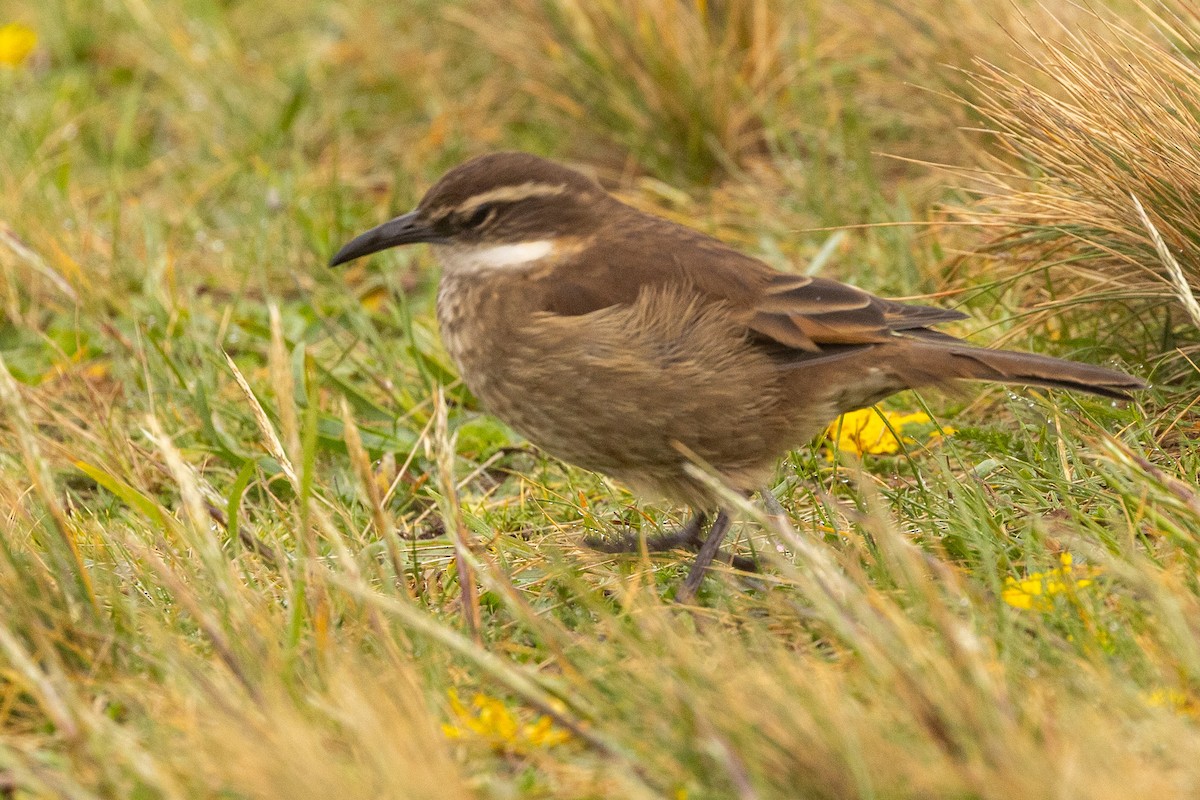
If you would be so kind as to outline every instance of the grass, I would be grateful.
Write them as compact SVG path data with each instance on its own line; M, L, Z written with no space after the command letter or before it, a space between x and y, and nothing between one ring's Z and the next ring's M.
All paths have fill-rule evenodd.
M742 506L735 541L766 566L756 577L719 569L690 610L670 602L686 568L679 557L608 556L582 547L585 536L676 525L683 510L641 505L620 486L545 458L477 408L439 345L432 310L436 273L427 252L394 252L334 273L323 262L349 235L410 206L441 171L470 154L509 146L584 164L635 204L712 231L784 269L810 269L899 296L934 292L970 313L976 339L1124 364L1145 376L1188 335L1185 324L1125 315L1045 265L1058 261L1102 274L1100 251L1137 259L1159 299L1171 297L1153 238L1125 208L1120 227L1096 226L1092 210L1113 168L1097 161L1099 134L1070 139L1073 173L1021 142L1064 89L1026 61L1042 45L1064 66L1117 48L1148 82L1171 52L1173 97L1183 90L1194 11L1127 7L1085 37L1033 36L973 12L950 31L923 5L891 27L896 9L857 0L837 15L815 2L519 4L504 18L490 0L408 3L51 2L6 6L2 16L37 33L33 54L0 74L7 123L0 131L0 790L15 798L556 797L1188 797L1200 782L1200 493L1196 371L1176 355L1159 386L1130 403L998 390L891 400L895 453L857 456L852 436L798 450L781 464L772 487L787 520ZM1175 193L1138 193L1146 214L1188 277L1194 221L1171 202L1190 186L1184 171L1156 178ZM933 171L881 151L1036 181L970 198ZM1161 131L1162 115L1129 116L1118 93L1080 106L1145 136L1139 154L1191 140ZM1010 291L988 270L1008 253L1027 277ZM1042 292L1063 301L1053 318L1015 319ZM955 128L971 112L954 89L995 125L978 139ZM1015 213L1049 195L1056 217L1030 220ZM978 226L939 227L949 205ZM979 216L980 201L1013 213L999 220ZM662 40L652 62L628 57ZM1067 3L1028 12L1078 15Z
M1096 316L1123 334L1131 325L1144 328L1155 348L1192 358L1200 322L1200 269L1185 253L1194 248L1198 220L1191 181L1198 167L1194 155L1200 136L1194 111L1200 92L1194 61L1198 40L1192 10L1146 4L1134 20L1092 9L1090 30L1074 31L1064 25L1054 34L1026 26L1025 73L984 62L975 73L977 110L996 139L999 153L989 178L992 185L969 217L991 229L990 249L998 253L995 270L1023 290L1025 305L1053 315L1065 306L1083 303L1108 306ZM1194 371L1187 361L1179 366L1184 375Z

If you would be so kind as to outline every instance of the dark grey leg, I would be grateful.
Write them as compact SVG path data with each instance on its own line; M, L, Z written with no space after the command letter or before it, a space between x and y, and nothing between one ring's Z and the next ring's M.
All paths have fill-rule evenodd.
M666 552L677 549L699 550L704 542L700 533L707 520L706 513L696 513L681 529L646 538L646 547L649 552ZM609 553L640 552L640 540L636 534L629 533L614 541L605 540L598 537L589 537L583 541L589 547L597 551Z
M700 548L696 557L682 586L676 595L676 602L691 602L708 569L718 552L731 525L731 518L725 510L720 509L708 534Z

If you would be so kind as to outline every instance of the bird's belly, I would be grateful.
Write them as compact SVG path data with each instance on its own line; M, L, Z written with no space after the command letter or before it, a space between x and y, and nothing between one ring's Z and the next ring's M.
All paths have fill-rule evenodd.
M439 297L439 317L444 342L468 386L488 410L547 451L573 464L611 475L639 489L693 503L704 493L684 472L689 453L718 470L739 489L757 489L783 451L819 430L824 419L800 420L784 397L778 365L751 346L725 310L652 293L630 306L617 306L577 317L535 312L515 321L486 296L442 291Z

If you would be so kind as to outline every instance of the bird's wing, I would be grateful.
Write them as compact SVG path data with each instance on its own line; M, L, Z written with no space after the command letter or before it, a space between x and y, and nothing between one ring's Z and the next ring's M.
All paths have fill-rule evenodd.
M630 210L612 230L598 232L592 245L583 251L586 263L567 257L539 275L531 288L540 294L539 307L551 313L572 316L581 315L613 306L631 304L647 289L689 285L701 296L739 308L748 307L762 287L776 272L760 261L745 255L715 239L688 228Z
M921 330L931 325L964 318L959 312L886 300L851 286L828 279L781 273L707 235L659 219L637 215L626 235L606 237L606 259L590 257L585 270L569 258L540 275L531 289L540 294L540 310L573 317L616 305L633 303L641 292L649 288L691 285L700 296L726 304L744 320L749 333L776 347L811 353L821 352L824 346L870 344L886 341L897 332Z
M960 312L925 306L910 305L877 297L863 290L829 279L774 273L753 306L748 327L755 333L792 349L818 353L827 345L871 344L887 341L897 332L919 330L935 324L965 318Z

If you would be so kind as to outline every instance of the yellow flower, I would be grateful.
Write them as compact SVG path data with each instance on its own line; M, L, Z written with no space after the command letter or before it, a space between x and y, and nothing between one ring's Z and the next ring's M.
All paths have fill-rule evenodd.
M522 735L529 744L536 747L550 747L568 742L571 736L568 732L554 726L552 719L542 714L533 723L525 725L522 729Z
M481 739L497 751L513 753L524 753L536 748L552 747L570 741L569 733L555 726L551 718L543 714L531 722L524 723L499 699L480 693L475 693L469 709L463 704L456 691L450 689L448 696L456 722L444 724L442 728L444 734L450 739L463 739L469 736Z
M389 293L386 287L375 287L360 296L359 301L362 307L369 312L376 312L383 306L389 297Z
M37 33L32 29L19 23L10 23L0 27L0 64L14 67L19 66L27 59L37 44Z
M1094 582L1090 579L1101 571L1097 567L1085 568L1073 566L1073 556L1069 553L1062 553L1060 557L1060 567L1044 572L1031 573L1025 580L1010 576L1005 579L1005 587L1002 592L1002 599L1014 608L1046 610L1052 607L1051 595L1074 591L1089 586ZM1075 577L1080 574L1087 577Z
M843 415L828 426L826 436L835 441L839 451L846 451L861 455L870 454L879 455L894 454L900 451L902 443L916 443L916 439L906 436L898 439L896 434L904 434L905 429L932 425L931 417L921 412L903 413L884 410L876 407L849 412ZM942 430L948 435L954 432L950 427ZM937 438L936 433L928 438Z
M1143 693L1143 700L1149 707L1161 707L1166 708L1177 714L1193 717L1197 716L1198 705L1185 693L1177 689L1168 689L1160 688L1148 693Z

